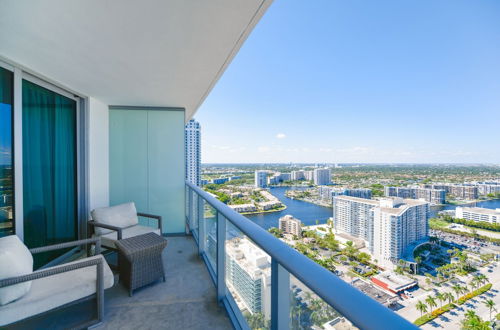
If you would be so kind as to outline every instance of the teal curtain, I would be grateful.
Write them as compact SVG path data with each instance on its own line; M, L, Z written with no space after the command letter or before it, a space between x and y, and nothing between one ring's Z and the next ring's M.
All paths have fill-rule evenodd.
M76 140L76 102L70 99L25 80L23 80L22 94L23 98L23 201L24 223L24 242L30 248L60 243L77 239L77 229ZM47 254L39 257L35 261L36 266L43 265L59 254Z
M0 67L0 237L14 234L14 224L13 220L14 216L14 189L13 166L13 159L12 155L13 147L13 132L12 128L13 124L12 118L13 100L13 73Z

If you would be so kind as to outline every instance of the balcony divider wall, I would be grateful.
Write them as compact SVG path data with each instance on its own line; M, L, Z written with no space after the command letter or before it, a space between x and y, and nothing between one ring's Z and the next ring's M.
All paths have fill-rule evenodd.
M109 173L110 205L114 205L128 202L134 202L138 211L159 215L163 218L163 234L185 234L185 195L184 182L185 178L184 133L184 109L174 108L111 106L109 112ZM142 225L154 226L154 222L146 219L140 219Z

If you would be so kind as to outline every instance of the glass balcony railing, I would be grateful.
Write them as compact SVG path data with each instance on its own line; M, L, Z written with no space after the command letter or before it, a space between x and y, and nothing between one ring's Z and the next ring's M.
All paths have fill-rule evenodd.
M186 196L187 224L198 245L199 251L215 284L219 302L224 305L233 324L238 329L315 329L319 328L352 329L417 329L417 327L347 283L316 263L273 236L265 230L240 214L231 209L198 187L186 182Z

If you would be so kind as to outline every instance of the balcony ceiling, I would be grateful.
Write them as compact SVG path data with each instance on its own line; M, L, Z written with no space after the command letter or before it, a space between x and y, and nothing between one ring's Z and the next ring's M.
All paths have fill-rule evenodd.
M272 0L74 0L31 1L1 0L0 5L0 56L85 96L92 96L109 105L162 106L186 108L188 119L192 116L212 88Z

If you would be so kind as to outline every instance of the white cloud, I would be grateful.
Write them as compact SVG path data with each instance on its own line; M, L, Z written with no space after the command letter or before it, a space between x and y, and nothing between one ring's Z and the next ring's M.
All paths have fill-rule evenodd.
M281 139L287 138L285 137L287 136L283 133L279 133L276 135L276 138Z

